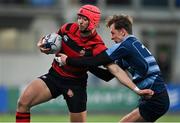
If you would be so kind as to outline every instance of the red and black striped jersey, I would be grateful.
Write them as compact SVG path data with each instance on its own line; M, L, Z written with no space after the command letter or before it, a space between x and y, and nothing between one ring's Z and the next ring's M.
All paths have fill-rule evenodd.
M103 51L104 51L107 49L100 36L97 32L95 32L91 35L88 37L81 37L80 35L80 31L77 23L67 23L62 26L57 33L62 36L62 47L60 52L64 53L68 56L73 58L77 58L83 56L95 56ZM87 80L87 72L88 68L82 68L70 66L69 65L59 66L57 62L54 60L52 64L53 69L60 75L64 77L66 77L76 79L86 78Z

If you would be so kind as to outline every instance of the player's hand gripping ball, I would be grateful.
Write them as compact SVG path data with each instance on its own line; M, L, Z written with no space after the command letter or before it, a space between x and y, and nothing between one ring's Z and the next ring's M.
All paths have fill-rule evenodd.
M43 41L44 47L45 48L49 48L50 50L49 49L48 54L54 54L58 52L61 48L62 38L61 36L55 33L50 33L52 34L49 34L44 37L42 43Z

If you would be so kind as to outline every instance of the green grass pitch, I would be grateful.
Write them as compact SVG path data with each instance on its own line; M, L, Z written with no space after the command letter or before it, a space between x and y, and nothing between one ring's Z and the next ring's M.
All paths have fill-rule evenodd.
M49 114L45 115L33 114L31 120L33 122L69 122L69 119L68 115L63 115L61 114L59 115L55 114L57 115ZM101 114L102 115L97 114L91 115L93 114L89 114L87 118L87 121L90 122L118 122L119 120L122 116L123 115L113 114L115 115L111 114L103 114L105 115ZM179 114L174 115L170 114L167 114L165 115L159 119L158 120L157 122L180 122L180 119ZM15 122L15 116L13 115L4 114L0 114L0 122Z

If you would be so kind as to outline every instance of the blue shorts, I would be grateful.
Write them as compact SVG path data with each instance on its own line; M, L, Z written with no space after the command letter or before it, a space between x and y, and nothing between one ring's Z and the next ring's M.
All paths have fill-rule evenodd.
M64 78L62 77L58 74L51 68L48 73L39 77L41 79L45 82L50 91L53 98L55 98L61 95L63 95L65 100L66 100L67 105L70 112L75 113L79 113L85 111L86 111L87 99L87 91L86 86L87 82L78 82L75 80L67 78ZM71 89L73 93L73 96L71 97L68 96L67 93L69 89Z
M169 101L169 97L167 91L168 90L164 90L164 91L159 93L155 93L151 99L147 99L141 98L139 101L139 107L140 115L148 122L154 122L168 111L170 103Z

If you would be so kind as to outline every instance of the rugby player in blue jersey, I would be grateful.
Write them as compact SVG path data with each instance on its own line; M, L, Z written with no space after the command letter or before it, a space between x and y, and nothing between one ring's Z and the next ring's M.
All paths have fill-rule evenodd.
M98 70L97 73L100 72L102 78L107 81L111 79L115 76L120 81L123 75L118 73L121 71L121 68L131 74L133 82L139 87L134 90L143 89L150 89L154 91L154 95L149 98L141 96L138 107L128 114L121 119L121 122L154 122L168 111L169 107L169 98L164 81L162 77L161 72L157 63L154 57L147 48L143 45L139 39L132 34L132 17L125 15L115 15L107 19L107 25L110 29L111 34L111 38L116 44L109 48L104 52L94 57L84 57L76 59L77 58L70 58L63 54L60 54L62 63L74 66L81 67L86 67L95 68L95 66L105 65L110 72L103 70L102 71Z

